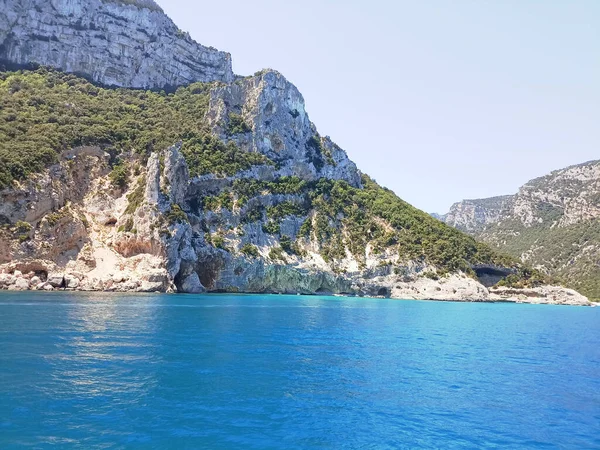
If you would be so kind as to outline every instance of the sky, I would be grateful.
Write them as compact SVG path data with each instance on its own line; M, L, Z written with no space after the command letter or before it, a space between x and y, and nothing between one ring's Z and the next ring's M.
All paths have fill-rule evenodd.
M234 72L247 76L263 68L275 68L300 89L306 101L306 109L322 135L328 135L345 150L360 169L423 211L445 213L455 201L515 193L528 180L573 164L600 158L600 0L309 0L232 0L224 1L158 0L167 14L199 43L232 53Z

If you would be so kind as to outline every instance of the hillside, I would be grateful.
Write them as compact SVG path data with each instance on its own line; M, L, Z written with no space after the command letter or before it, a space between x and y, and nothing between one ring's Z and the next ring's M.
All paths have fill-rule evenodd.
M523 301L586 304L575 292L542 286L547 279L406 203L363 173L329 137L321 136L306 112L304 100L297 88L274 70L263 70L248 78L199 70L200 82L180 82L177 89L147 91L133 88L152 85L151 80L191 80L186 68L180 73L170 57L178 51L155 55L144 82L130 78L126 65L118 83L110 83L90 71L85 78L44 67L34 70L5 70L0 76L0 222L4 224L0 246L0 264L4 263L0 286L25 288L137 291L339 293L408 298L484 300L518 296ZM150 17L168 27L173 23L150 3L58 0L38 6L59 21L68 21L68 34L88 33L67 10L77 9L88 22L90 11L127 15L127 21L108 22L125 32ZM34 36L40 26L36 13L9 18L23 36ZM98 49L93 42L80 46L62 69L76 66ZM487 289L510 274L511 285L531 288L516 294ZM193 45L187 36L175 34L169 45L174 49ZM116 64L110 56L99 62L101 68ZM13 11L21 11L22 2L8 2ZM55 41L64 57L64 43ZM40 55L41 65L49 61Z
M600 298L600 161L593 161L555 171L548 175L531 181L522 187L516 195L496 199L468 200L455 204L447 215L441 218L447 223L469 233L492 246L542 270L548 274L557 277L570 286L594 298Z

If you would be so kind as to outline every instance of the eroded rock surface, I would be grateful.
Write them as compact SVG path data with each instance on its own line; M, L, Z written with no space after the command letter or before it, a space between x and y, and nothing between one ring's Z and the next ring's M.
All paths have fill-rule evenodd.
M83 74L93 80L106 85L141 88L161 88L199 81L207 82L214 81L232 82L234 78L229 54L198 44L172 22L153 1L85 0L0 0L0 60L16 65L26 66L32 63L50 66L69 72Z

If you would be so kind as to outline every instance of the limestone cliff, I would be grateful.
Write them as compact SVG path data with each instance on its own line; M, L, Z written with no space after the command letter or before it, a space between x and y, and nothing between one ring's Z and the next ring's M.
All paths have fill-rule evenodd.
M495 301L506 299L553 303L590 304L584 297L564 289L532 287L528 292L491 289L498 280L521 272L517 261L501 254L412 207L365 175L329 137L322 136L307 115L304 100L297 88L276 71L266 69L249 77L233 77L228 55L200 46L181 34L153 1L4 0L0 18L3 57L15 64L36 63L84 74L101 85L48 68L0 74L0 289L64 289L153 292L244 292L323 293L448 300ZM112 84L130 88L178 85L172 92L111 89Z
M455 204L449 213L441 218L447 223L469 233L503 251L511 254L564 281L569 285L596 298L600 298L600 204L600 161L592 161L552 172L548 175L528 182L515 195L481 200L468 200Z
M124 1L120 0L0 0L0 60L15 65L25 66L32 63L54 67L66 71L85 75L97 82L107 85L141 88L160 88L185 84L197 81L218 81L229 82L233 80L230 55L198 44L172 22L153 0Z

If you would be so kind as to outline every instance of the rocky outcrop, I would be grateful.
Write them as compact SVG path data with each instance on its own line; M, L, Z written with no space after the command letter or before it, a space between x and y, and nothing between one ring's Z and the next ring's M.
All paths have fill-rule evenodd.
M273 70L264 70L251 77L241 78L231 84L217 87L211 91L209 109L206 118L214 133L224 141L234 141L242 150L260 153L280 163L280 169L269 174L263 172L254 174L253 177L267 177L296 176L308 180L324 178L348 181L351 186L361 186L360 175L355 164L348 158L347 154L328 137L320 137L316 127L310 120L306 111L304 98L295 86L279 73ZM248 131L232 135L230 129L232 120L237 116L248 126Z
M593 306L593 303L586 297L573 290L557 286L544 286L540 287L527 289L517 289L502 287L490 289L490 299L497 301L501 301L521 303L542 304L564 305L577 306Z
M162 88L200 81L204 82L217 81L230 82L234 79L230 55L198 44L172 22L153 1L91 0L0 0L0 60L13 65L27 66L32 63L49 66L65 71L80 74L105 85L141 88Z
M472 233L480 231L484 229L489 225L499 222L510 210L514 202L513 196L501 196L487 199L467 200L454 204L446 215L435 217L462 231Z

